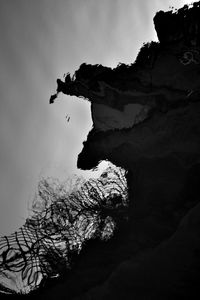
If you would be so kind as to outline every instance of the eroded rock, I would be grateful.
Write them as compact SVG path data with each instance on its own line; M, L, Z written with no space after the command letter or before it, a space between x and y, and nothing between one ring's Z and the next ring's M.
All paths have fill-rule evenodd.
M198 292L196 279L199 275L199 270L194 264L199 265L199 254L200 247L198 235L199 231L199 199L200 193L198 185L200 178L199 168L200 158L200 2L193 4L189 9L187 5L176 11L158 12L154 18L154 23L159 42L153 42L143 45L134 63L128 66L121 64L113 69L99 65L92 65L82 64L72 77L68 74L64 82L58 80L57 93L61 92L65 94L78 96L90 101L94 128L90 132L78 159L78 168L89 169L95 166L101 159L108 159L112 162L129 170L132 175L129 179L130 197L130 216L129 225L130 231L126 232L127 245L125 253L129 253L130 261L118 266L103 283L96 288L88 291L84 299L119 299L125 298L130 299L130 295L136 299L174 299L191 297L193 291ZM194 215L195 219L191 224Z

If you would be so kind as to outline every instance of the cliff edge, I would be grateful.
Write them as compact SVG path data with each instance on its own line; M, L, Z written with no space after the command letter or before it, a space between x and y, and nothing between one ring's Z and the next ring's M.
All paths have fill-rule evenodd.
M119 166L129 170L130 207L128 219L128 226L119 239L114 252L106 254L109 258L120 253L120 259L111 269L107 268L105 263L103 272L107 272L106 278L95 281L95 287L88 286L82 296L77 295L77 299L145 299L187 299L200 294L198 283L200 260L200 212L199 207L200 191L199 187L200 173L200 2L196 2L191 7L185 6L179 10L166 12L160 11L154 16L154 23L159 41L147 43L143 45L134 63L130 65L120 64L113 69L99 65L82 64L72 77L68 73L64 81L57 80L57 93L51 97L50 103L54 102L58 93L81 97L91 102L93 129L89 134L82 151L79 155L77 164L79 168L88 169L95 167L100 160L106 159Z

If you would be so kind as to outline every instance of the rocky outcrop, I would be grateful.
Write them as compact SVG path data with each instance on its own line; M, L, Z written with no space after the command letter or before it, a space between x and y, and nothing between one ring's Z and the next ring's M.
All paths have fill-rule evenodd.
M188 6L186 5L174 13L170 11L164 13L163 11L158 12L154 18L154 22L158 37L161 44L167 44L180 42L180 44L185 45L189 47L193 47L200 46L200 24L199 15L200 11L199 2L195 2L192 7L188 11Z
M117 246L110 256L115 256L121 250L124 255L110 269L105 263L104 268L107 276L95 281L96 288L87 287L87 292L84 299L121 299L125 296L126 299L168 299L191 298L192 292L198 293L199 259L200 246L199 239L199 206L200 192L199 188L200 172L200 1L189 8L185 6L178 11L158 12L154 19L155 28L160 42L153 42L143 45L134 63L128 66L121 64L114 69L97 65L82 64L72 78L68 73L64 82L58 79L57 93L62 92L68 95L74 95L89 100L91 104L93 127L78 158L78 168L89 169L97 165L100 160L107 159L113 163L130 171L131 175L128 180L130 192L130 203L128 227L119 238ZM121 242L126 239L126 246L122 247ZM51 103L56 99L56 94L51 97ZM83 299L79 294L77 299Z

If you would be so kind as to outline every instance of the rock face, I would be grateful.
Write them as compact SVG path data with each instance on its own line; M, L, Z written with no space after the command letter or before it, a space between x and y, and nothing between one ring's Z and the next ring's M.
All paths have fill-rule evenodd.
M104 266L104 271L108 273L106 278L95 281L96 288L86 287L85 299L162 299L188 299L192 297L192 293L199 295L198 283L200 256L200 212L199 207L200 191L199 187L200 173L200 1L189 8L185 6L178 11L158 12L154 18L154 22L159 42L153 42L143 45L134 63L128 66L121 64L114 69L97 65L82 64L71 79L69 73L63 82L58 78L57 93L62 92L66 94L85 98L91 102L92 115L94 127L90 133L78 158L78 167L85 169L95 167L100 160L107 159L117 165L129 170L131 175L129 179L130 199L130 204L128 227L118 241L118 249L111 255L116 255L117 251L121 251L120 259L111 268ZM55 101L56 95L52 95L51 102ZM124 238L127 246L121 246ZM84 299L79 295L76 299Z

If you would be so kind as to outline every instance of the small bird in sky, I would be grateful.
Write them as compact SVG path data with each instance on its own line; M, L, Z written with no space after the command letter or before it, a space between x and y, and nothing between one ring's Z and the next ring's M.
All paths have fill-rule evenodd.
M71 117L67 115L66 117L67 121L68 122L69 122L70 118Z

